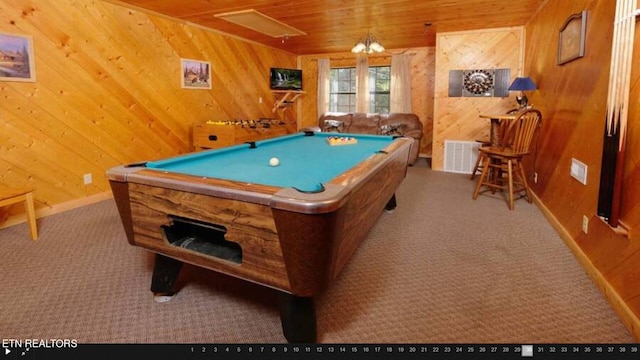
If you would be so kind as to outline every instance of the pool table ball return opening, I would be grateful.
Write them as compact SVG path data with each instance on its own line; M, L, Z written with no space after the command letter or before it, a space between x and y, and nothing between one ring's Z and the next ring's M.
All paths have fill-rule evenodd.
M171 296L181 267L185 262L278 290L283 333L289 342L317 342L314 300L337 276L385 209L390 210L396 207L395 191L405 177L412 139L381 136L348 134L359 139L357 144L333 147L342 154L331 158L335 162L346 162L347 171L330 169L320 191L300 191L291 186L278 186L232 179L241 174L228 174L218 166L225 161L264 162L253 166L269 166L262 159L269 159L274 151L300 155L306 164L297 164L299 172L318 163L313 160L318 152L326 151L325 137L336 134L307 132L283 136L255 143L189 154L161 161L119 166L109 170L107 174L128 241L132 245L143 247L156 253L150 290L155 294ZM221 172L221 176L202 176L192 169L174 171L173 165L193 162L197 168L204 166ZM350 155L360 147L372 146L379 150L366 149L364 158ZM281 167L272 167L272 172L288 171L284 165L297 160L282 159ZM280 175L284 184L292 175L286 173Z

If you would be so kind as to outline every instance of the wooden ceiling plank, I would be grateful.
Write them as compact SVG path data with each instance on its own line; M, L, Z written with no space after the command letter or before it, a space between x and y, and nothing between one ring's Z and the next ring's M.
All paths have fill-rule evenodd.
M357 39L365 37L369 31L382 42L387 49L430 46L435 46L435 33L519 26L523 26L546 0L431 0L427 1L403 0L380 0L358 1L332 0L300 0L296 1L280 0L248 0L240 2L233 0L192 0L188 2L181 0L103 0L121 5L154 12L269 46L300 55L349 51ZM260 33L216 18L216 13L253 9L308 34L285 39L275 39ZM425 30L425 22L433 24Z

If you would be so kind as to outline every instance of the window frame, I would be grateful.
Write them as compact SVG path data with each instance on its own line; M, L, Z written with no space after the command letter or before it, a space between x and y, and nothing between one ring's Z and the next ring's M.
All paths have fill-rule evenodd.
M343 67L330 68L329 106L329 111L333 112L355 112L356 104L356 68L352 66L347 66ZM390 65L369 66L369 89L370 101L368 105L370 113L382 113L386 114L390 112L390 98L391 94L390 87ZM338 89L339 85L333 83L342 79L335 79L336 71L349 69L349 77L350 87L354 91L333 91L334 88ZM377 76L380 68L386 68L389 75L388 82L388 91L380 90L376 89L376 81L381 79ZM338 96L349 96L348 107L348 111L340 110L346 105L339 105L340 100ZM381 95L387 95L387 104L380 105L376 99ZM375 74L372 78L371 74L372 69Z
M377 113L388 114L390 111L390 104L391 88L390 84L391 78L391 69L390 65L383 65L379 66L373 66L369 67L369 94L370 96L369 111L373 113ZM387 99L386 107L383 109L386 111L374 111L382 107L377 99L377 95L386 95ZM383 91L377 90L376 83L380 80L386 80L388 91ZM388 79L381 79L377 76L381 68L386 68L388 75ZM372 68L376 74L376 77L372 79L371 74ZM372 102L371 99L375 99Z

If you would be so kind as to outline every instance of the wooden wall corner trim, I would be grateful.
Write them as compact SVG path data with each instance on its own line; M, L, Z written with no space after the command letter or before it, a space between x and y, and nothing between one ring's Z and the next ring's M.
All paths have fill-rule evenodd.
M537 195L533 192L533 199L535 203L569 248L580 263L585 271L591 278L599 289L635 339L640 342L640 319L628 306L602 274L593 264L589 258L548 208L544 204Z

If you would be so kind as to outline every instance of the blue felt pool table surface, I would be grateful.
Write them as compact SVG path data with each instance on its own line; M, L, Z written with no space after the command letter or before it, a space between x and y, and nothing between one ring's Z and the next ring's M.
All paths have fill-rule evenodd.
M242 144L220 149L210 150L147 163L147 168L155 169L190 175L282 187L291 187L304 191L317 191L321 189L321 184L328 182L386 147L395 139L391 136L368 135L358 134L315 133L311 136L307 133L301 132L293 134L256 142L256 148L251 148L250 144ZM357 144L329 145L326 139L331 136L352 137L357 139ZM279 159L279 165L271 166L268 161L274 157Z

